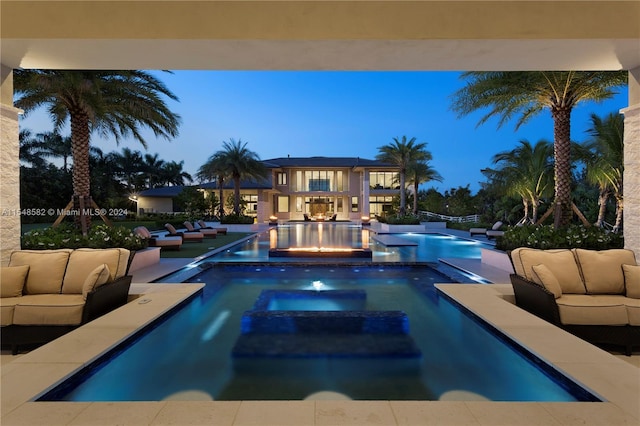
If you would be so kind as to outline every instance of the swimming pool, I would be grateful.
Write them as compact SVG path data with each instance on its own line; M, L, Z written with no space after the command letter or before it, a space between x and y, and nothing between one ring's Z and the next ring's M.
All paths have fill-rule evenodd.
M76 375L76 379L44 396L43 400L91 401L153 401L175 399L251 400L304 399L320 392L333 392L346 398L372 400L412 400L482 399L504 401L560 401L597 400L593 396L520 350L515 350L505 338L480 323L437 291L432 284L447 281L441 274L423 266L262 264L240 265L210 263L207 269L191 281L207 283L203 293L149 331L138 336L134 344L118 349L107 362L96 364ZM382 332L383 341L399 345L395 355L378 356L380 348L375 346L378 337L368 340L365 332L339 336L336 344L318 355L317 340L331 341L336 336L322 335L314 342L310 335L289 336L284 333L264 333L269 343L265 349L264 336L259 334L248 350L242 339L243 318L258 311L264 290L321 292L339 290L365 292L367 297L347 296L357 303L334 308L341 315L350 312L401 312L407 315L409 334L399 339ZM292 346L308 348L291 352L287 342L300 337ZM368 353L354 350L374 344Z
M290 224L280 225L247 240L243 243L234 246L216 254L208 259L220 262L238 262L249 261L267 262L271 261L282 262L282 258L273 259L269 257L269 249L278 248L288 248L335 247L340 248L371 249L373 257L365 262L437 262L440 257L481 258L481 248L491 247L481 242L438 233L411 233L393 234L398 238L406 241L408 245L397 245L387 246L372 238L375 233L367 228L354 224L330 223L318 224ZM305 262L309 259L287 259L293 262ZM345 262L353 262L350 258Z

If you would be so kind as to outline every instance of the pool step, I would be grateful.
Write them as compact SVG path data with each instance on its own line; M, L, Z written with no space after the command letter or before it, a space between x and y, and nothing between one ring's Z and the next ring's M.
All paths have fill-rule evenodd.
M341 334L409 334L409 321L407 315L401 311L247 311L242 315L241 328L242 333L291 334L301 333L330 335Z
M421 358L421 353L411 336L404 334L332 334L328 335L320 334L258 334L250 333L239 336L232 351L233 358L247 358L251 357L262 358L302 358L325 357L348 358L376 358L380 357L395 358Z

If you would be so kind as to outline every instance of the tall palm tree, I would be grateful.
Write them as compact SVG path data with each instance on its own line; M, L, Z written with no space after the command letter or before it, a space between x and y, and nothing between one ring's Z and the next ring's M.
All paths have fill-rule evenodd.
M193 180L192 176L187 172L183 170L184 165L184 161L176 162L177 161L164 162L164 164L160 171L160 179L159 183L162 185L172 185L183 186L187 183L191 183Z
M160 183L161 175L161 171L165 164L164 160L160 159L158 153L153 154L144 154L142 165L142 169L149 189L157 187Z
M213 156L217 156L217 161L221 162L221 169L226 170L233 181L234 187L234 214L240 215L240 190L241 180L246 179L262 180L267 178L268 172L256 153L247 148L247 144L239 140L230 139L230 142L223 141L223 150L219 151Z
M113 135L117 144L121 137L131 136L137 140L146 148L147 144L140 132L141 126L148 127L154 134L168 139L178 134L179 116L170 110L161 96L177 101L176 96L159 80L147 72L135 70L129 71L78 71L56 70L28 70L16 69L14 73L14 88L19 97L15 103L16 107L23 109L27 113L41 106L46 105L54 123L55 130L59 130L69 118L71 128L73 171L73 204L80 209L77 223L85 235L90 225L90 216L84 214L84 209L95 205L90 196L89 152L91 132L97 132L102 136Z
M33 137L30 130L25 129L19 132L19 160L36 168L41 168L46 166L46 161L43 159L41 154L42 150L42 146L41 141Z
M127 190L131 193L137 190L136 185L137 178L142 172L142 153L139 151L124 147L121 153L114 152L115 159L117 164L117 172L120 178L126 184Z
M591 126L587 132L592 136L585 146L592 154L587 158L586 175L588 180L599 187L599 211L595 226L601 226L604 221L606 206L609 196L613 195L616 200L616 222L613 229L618 230L622 224L623 204L624 136L624 120L621 114L612 113L603 118L595 114L591 114Z
M422 161L428 161L429 154L425 148L427 143L417 143L415 136L407 141L407 137L403 135L401 139L393 138L393 142L387 145L382 146L377 149L381 152L375 157L380 161L386 162L394 165L399 168L400 194L400 199L399 214L402 215L406 214L406 196L405 192L406 186L406 179L408 168L413 164Z
M47 132L36 134L42 146L42 155L46 157L59 158L63 160L63 171L69 171L69 160L72 155L72 143L70 135L64 137L56 131L52 132Z
M553 144L542 139L532 146L530 142L523 139L515 149L498 153L493 158L493 163L499 165L498 170L486 169L482 172L501 182L508 195L517 195L521 197L524 209L524 216L521 221L535 223L538 219L538 211L541 200L549 191L552 184L551 176L553 167L552 162ZM532 215L529 219L529 205L532 209Z
M585 101L601 101L612 97L615 93L613 89L625 85L627 81L627 71L608 72L596 71L554 71L502 72L466 72L461 75L468 83L453 95L452 109L462 116L480 109L489 108L488 112L479 121L479 126L493 116L499 116L498 128L515 115L520 115L516 125L516 129L543 110L550 110L554 125L554 164L555 186L554 223L556 227L569 225L572 215L571 186L571 143L570 128L571 112L576 105Z
M206 163L200 167L196 175L200 181L215 180L218 186L219 194L218 215L221 220L224 216L224 196L223 192L224 188L224 184L227 178L230 177L231 172L230 168L225 159L222 152L219 151L210 156Z
M429 153L429 160L414 163L407 169L407 179L410 184L413 184L414 193L413 204L413 214L417 216L418 208L418 202L419 184L434 181L443 182L443 177L427 162L431 160L431 154Z

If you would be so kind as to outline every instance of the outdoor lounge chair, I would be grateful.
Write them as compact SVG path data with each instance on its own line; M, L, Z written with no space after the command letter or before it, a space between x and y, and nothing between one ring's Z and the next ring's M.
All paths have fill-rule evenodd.
M148 240L149 247L160 247L162 251L164 249L169 250L180 250L182 243L182 237L178 236L171 236L165 237L153 236L147 228L143 226L139 226L134 228L133 232L137 235Z
M469 229L470 237L472 237L475 235L482 235L486 236L487 230L486 228L471 228Z
M216 238L217 236L218 231L214 229L210 228L201 228L196 230L191 222L187 221L183 223L188 232L199 232L203 234L205 238Z
M333 221L334 223L337 219L337 215L335 212L328 220L329 221Z
M202 233L197 231L193 232L189 231L184 231L178 232L174 226L169 223L165 223L165 227L169 232L168 236L179 236L183 238L183 242L202 242L204 237Z
M311 221L311 219L307 213L304 213L303 215L305 223L306 222Z
M493 225L491 230L487 230L486 233L487 238L490 239L505 235L504 234L504 231L499 230L499 228L501 228L503 224L500 220Z
M205 220L198 220L197 223L199 227L195 230L204 229L212 229L216 230L218 234L222 235L226 235L227 233L227 228L225 227L212 227L207 225L204 221Z

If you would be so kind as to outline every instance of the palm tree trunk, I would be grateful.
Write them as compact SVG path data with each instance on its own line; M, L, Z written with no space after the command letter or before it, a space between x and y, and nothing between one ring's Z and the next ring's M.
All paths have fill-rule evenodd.
M555 228L569 225L572 217L571 202L571 150L570 125L571 107L555 106L551 110L554 123L554 165L555 187L555 201L556 207L554 211L554 224Z
M615 224L613 228L613 232L617 233L620 229L622 225L624 204L622 196L616 196L617 205L616 210L616 219Z
M233 181L234 179L234 214L238 216L240 215L240 177L238 176L234 176Z
M596 222L595 221L594 226L598 227L602 226L602 222L604 221L606 210L606 206L609 196L609 192L607 191L601 191L599 195L599 197L598 201L599 207L598 216Z
M532 199L531 203L532 205L532 217L531 222L536 224L538 215L539 203L540 203L538 199Z
M418 194L419 184L417 180L414 183L414 191L413 210L413 214L416 215L417 215L418 209Z
M522 201L524 208L524 220L527 221L529 217L529 203L527 199L523 197L522 200Z
M85 209L90 209L92 205L90 195L89 151L90 145L89 119L84 111L70 111L71 132L72 142L73 176L73 194L74 209L80 214L74 215L74 221L82 230L83 235L87 235L86 234L91 225L91 215L85 215Z
M223 192L224 184L224 177L222 176L218 176L219 184L219 218L221 222L224 215L224 200L223 196L224 196Z
M405 170L401 170L400 173L400 200L399 213L401 216L405 215L406 209L406 203L405 182L406 177L405 174Z

